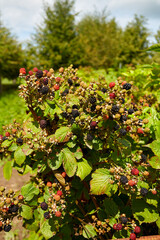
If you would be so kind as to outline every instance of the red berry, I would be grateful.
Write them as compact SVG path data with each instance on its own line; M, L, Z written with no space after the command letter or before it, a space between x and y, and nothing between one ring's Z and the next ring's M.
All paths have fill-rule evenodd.
M131 233L130 236L130 240L136 240L136 235L133 233Z
M141 232L141 228L138 226L136 226L134 230L134 232L138 234L139 233Z
M62 196L62 194L63 194L61 190L58 190L57 193L57 195Z
M126 129L126 131L130 131L131 127L129 126L127 126Z
M33 75L33 71L30 71L28 72L30 76Z
M129 180L128 183L130 186L133 186L137 183L133 180Z
M63 171L61 175L63 175L61 176L65 178L66 177L66 173L64 172Z
M47 75L48 71L48 70L44 70L44 71Z
M60 200L60 195L56 194L55 193L54 198L57 202L58 201Z
M59 211L58 210L55 214L56 217L60 217L61 216L61 212Z
M118 223L116 227L116 231L117 229L118 231L122 229L122 224Z
M62 78L58 77L55 79L58 84L61 80L61 79Z
M19 72L25 75L26 73L26 72L25 68L20 68Z
M151 194L156 195L157 193L158 192L154 189L150 191L153 193Z
M109 87L112 88L115 86L115 82L111 82L110 84L109 82Z
M133 168L131 171L131 174L134 175L138 175L139 174L139 170L137 168Z
M1 136L0 134L0 140L4 139L3 138L2 134Z
M128 82L124 81L122 82L122 86Z
M36 68L35 66L33 69L33 72L37 72L38 70L37 66Z
M115 93L109 93L109 95L110 99L114 99L116 97Z
M117 224L114 224L113 227L114 230L117 230Z
M23 200L24 199L23 195L19 195L18 198L19 200Z
M5 134L6 137L9 137L10 135L9 131L8 133L7 131Z
M143 134L144 132L142 128L138 128L137 131L138 134Z
M93 128L97 126L97 122L96 121L92 121L90 124L91 128Z
M51 182L47 182L47 186L50 187L52 187L52 183Z
M55 90L59 90L59 85L57 84L55 84L54 87Z

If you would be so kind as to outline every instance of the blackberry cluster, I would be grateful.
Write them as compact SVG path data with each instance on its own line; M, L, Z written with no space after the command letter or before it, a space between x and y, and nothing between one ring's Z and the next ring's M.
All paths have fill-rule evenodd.
M41 88L40 91L43 95L47 94L49 91L49 90L48 86L45 86Z
M123 85L123 89L130 90L132 86L130 83L126 83Z

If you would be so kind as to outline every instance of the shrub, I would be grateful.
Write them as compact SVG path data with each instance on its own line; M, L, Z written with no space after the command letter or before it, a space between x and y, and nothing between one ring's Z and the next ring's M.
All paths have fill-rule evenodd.
M30 239L36 238L41 239L105 239L140 236L144 231L144 224L148 222L148 229L152 229L154 224L160 225L159 210L159 167L159 146L152 127L148 128L149 124L145 116L143 106L133 98L133 82L125 82L120 78L108 86L104 79L87 84L77 76L77 70L70 67L66 69L62 68L59 69L58 77L54 75L54 70L44 71L38 76L36 72L26 75L20 71L20 76L25 79L25 84L20 86L20 95L25 101L28 108L28 119L21 125L15 122L9 126L4 127L4 132L0 139L2 157L10 157L4 168L4 174L8 176L13 166L19 173L24 174L30 172L31 176L30 182L23 186L21 190L22 202L20 208L20 213L24 221L24 227L32 231ZM5 230L3 221L1 228Z

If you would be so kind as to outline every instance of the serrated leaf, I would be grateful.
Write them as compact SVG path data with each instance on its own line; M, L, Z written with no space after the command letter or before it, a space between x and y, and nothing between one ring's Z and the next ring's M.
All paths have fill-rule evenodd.
M86 224L83 228L83 237L88 239L93 238L96 236L97 236L97 234L93 226L89 224Z
M23 152L21 147L18 147L14 153L14 158L16 163L20 166L21 166L24 161L25 161L26 157L24 153L25 152Z
M96 170L92 175L92 180L90 181L91 193L92 194L99 195L103 194L107 194L108 188L110 184L110 181L109 181L111 177L108 169L102 168L100 168Z
M7 161L4 166L3 169L3 174L5 179L8 180L11 178L12 172L13 161Z
M156 156L160 157L160 140L156 140L151 143L147 145L146 146L152 149L153 152Z
M160 43L156 43L158 44L155 44L146 49L145 51L151 51L160 52Z
M72 135L71 129L68 127L60 127L60 128L56 130L54 137L55 140L59 143L64 142L68 142L70 138Z
M43 235L45 239L48 239L52 237L53 236L53 232L51 231L51 227L48 222L49 221L44 221L42 225L40 226L40 230Z
M80 177L81 180L84 180L85 177L89 175L92 169L91 165L87 162L87 160L83 158L82 160L78 162L78 169L76 175Z
M77 147L76 152L75 151L74 155L76 158L77 159L81 159L83 157L83 153L80 147Z
M68 148L64 148L62 151L62 155L61 156L63 159L63 166L67 175L70 177L74 176L75 173L77 169L77 162L75 156L74 158L74 153L71 152Z
M150 192L148 192L146 199L146 201L147 203L152 205L156 207L158 206L158 200L159 200L158 196L153 194Z
M155 156L151 157L151 159L149 160L149 164L153 167L152 168L156 169L160 169L160 157L156 156Z
M29 201L35 196L33 195L38 195L39 193L39 189L34 186L34 185L30 183L26 185L21 188L21 192L25 199L25 201Z
M155 222L158 218L159 216L157 208L153 206L148 204L143 200L139 199L136 199L132 201L132 208L133 216L141 223L146 222L144 223L148 223Z
M6 148L10 146L12 142L11 140L6 140L2 142L1 147L2 147Z
M22 217L28 220L31 219L32 219L33 215L32 208L26 205L22 205L22 209L21 214Z

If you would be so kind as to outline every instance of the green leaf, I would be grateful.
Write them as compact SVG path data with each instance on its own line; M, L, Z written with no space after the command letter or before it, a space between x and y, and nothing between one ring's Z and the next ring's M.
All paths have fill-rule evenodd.
M11 140L6 140L2 142L1 147L2 147L6 148L10 146L12 142Z
M148 223L155 222L158 218L159 216L157 208L153 206L148 204L143 200L139 199L136 199L132 201L132 208L133 216L141 223L146 222L144 223Z
M35 196L33 195L38 195L39 193L39 189L34 186L34 185L30 183L26 185L21 188L21 192L25 199L25 201L29 201Z
M48 239L52 237L53 236L53 232L51 230L51 226L50 226L48 221L44 221L40 228L41 232L46 240L47 239Z
M61 156L61 152L57 157L55 154L55 156L47 160L48 166L53 170L57 170L61 165L63 160Z
M18 147L16 143L12 143L10 147L9 146L8 151L12 152L15 151Z
M8 180L11 178L12 172L13 161L7 161L4 166L3 169L3 174L5 179Z
M88 239L93 238L96 236L97 236L97 234L93 226L89 224L87 224L82 228L84 228L83 231L83 237Z
M73 154L68 148L64 148L62 151L62 155L61 156L63 159L63 164L66 174L70 177L71 177L75 174L77 167L77 162L74 156L74 152Z
M74 152L74 155L76 159L81 159L83 157L83 153L80 147L77 147L76 152Z
M21 214L22 217L28 220L31 219L32 219L33 215L32 208L26 205L22 205L22 209Z
M160 169L160 157L156 156L155 156L151 157L151 159L149 160L149 164L155 169Z
M21 147L18 147L14 153L14 158L16 162L20 167L24 161L25 161L26 157L24 153L25 152L23 152Z
M160 157L160 140L156 140L151 143L147 145L146 146L152 149L153 152L156 156Z
M110 197L117 192L118 188L118 185L116 184L108 184L105 194L109 197Z
M68 127L60 127L57 131L56 129L55 135L56 136L54 136L56 141L59 143L64 142L68 142L70 138L72 135L71 129Z
M31 154L33 151L33 149L29 149L31 148L26 144L25 143L22 147L22 149L23 153L27 156Z
M107 194L108 189L110 184L110 181L109 181L111 177L108 169L102 168L100 168L96 170L92 175L92 179L90 183L91 190L91 194L99 195L103 194Z
M160 43L156 43L158 44L154 44L145 50L146 51L151 51L160 52Z
M143 181L139 180L137 184L137 187L140 188L144 188L149 189L149 187L148 183L147 183Z
M84 180L85 177L89 175L92 169L92 167L90 165L87 161L87 160L83 158L79 163L78 161L78 169L76 175L80 177L81 180Z
M160 216L156 222L157 225L160 230Z
M118 212L118 207L114 201L110 199L106 198L104 201L104 204L105 210L107 214L107 215L112 216L116 216L119 211Z
M119 144L120 149L124 154L129 155L131 152L131 143L127 140L122 138L118 138L117 141Z
M154 195L150 192L149 191L146 197L146 201L147 203L152 205L156 207L158 206L158 200L159 200L157 195Z

